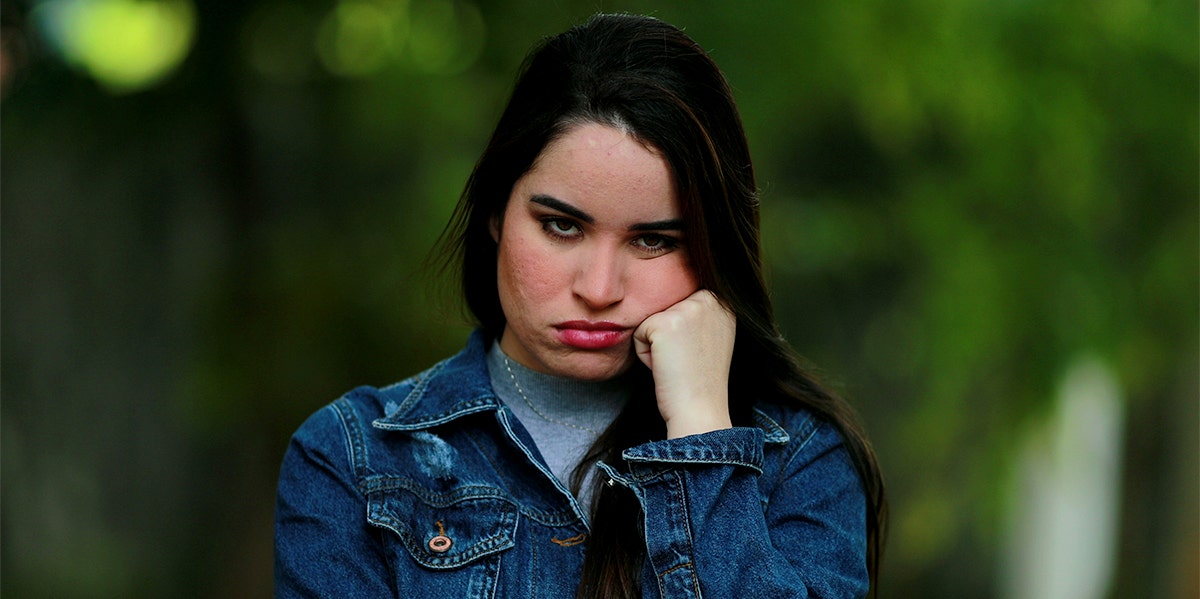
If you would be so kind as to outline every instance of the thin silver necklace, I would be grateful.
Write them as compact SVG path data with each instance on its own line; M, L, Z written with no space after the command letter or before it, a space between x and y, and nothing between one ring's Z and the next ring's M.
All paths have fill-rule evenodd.
M507 355L503 355L505 367L515 387L527 406L536 414L543 419L552 423L577 429L593 434L599 434L600 431L572 423L556 419L546 415L533 404L526 395L512 370L510 361Z

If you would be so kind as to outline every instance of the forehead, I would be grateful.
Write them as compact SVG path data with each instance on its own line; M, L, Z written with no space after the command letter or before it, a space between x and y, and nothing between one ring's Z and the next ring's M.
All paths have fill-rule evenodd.
M585 210L606 211L613 210L633 216L650 216L654 219L677 217L679 209L672 175L664 154L625 131L606 125L587 123L573 127L546 146L530 170L514 187L514 194L545 194ZM528 197L516 197L527 201Z

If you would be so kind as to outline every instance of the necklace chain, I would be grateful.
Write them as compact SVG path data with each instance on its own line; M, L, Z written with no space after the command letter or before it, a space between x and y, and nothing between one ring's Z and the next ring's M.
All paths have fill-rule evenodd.
M600 434L597 430L561 420L553 418L545 414L534 405L526 395L511 367L511 361L506 354L504 357L503 355L505 367L516 389L528 407L536 414L543 419L549 422L595 434Z

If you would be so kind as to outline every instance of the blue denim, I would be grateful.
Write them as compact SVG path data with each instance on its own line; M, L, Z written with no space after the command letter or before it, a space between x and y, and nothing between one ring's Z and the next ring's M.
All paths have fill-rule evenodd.
M474 333L463 352L414 377L385 388L358 388L311 416L294 435L283 462L278 489L275 537L275 583L278 597L525 598L565 599L576 595L590 525L584 509L550 472L530 436L490 388L482 334ZM643 596L667 599L690 597L861 597L867 593L865 497L839 433L807 412L763 403L755 409L756 425L643 444L623 452L627 469L601 465L613 482L630 488L642 504L647 558L643 570Z

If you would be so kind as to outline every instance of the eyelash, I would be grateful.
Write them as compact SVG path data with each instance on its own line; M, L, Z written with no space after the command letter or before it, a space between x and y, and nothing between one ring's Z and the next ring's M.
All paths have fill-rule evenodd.
M570 220L558 217L549 217L541 219L542 229L549 235L554 238L564 240L569 240L577 238L581 233L580 227L577 224ZM563 232L563 229L574 232L569 233Z
M541 225L546 234L555 239L567 241L577 239L582 233L581 229L578 224L571 220L559 217L546 217L541 220ZM647 253L657 255L676 249L680 246L679 240L669 236L651 233L636 237L632 243L638 250ZM647 245L653 243L658 245Z
M656 234L648 234L638 237L635 241L635 245L641 250L653 254L661 254L675 249L679 247L679 240L670 237ZM644 245L648 241L656 242L659 245L653 246Z

